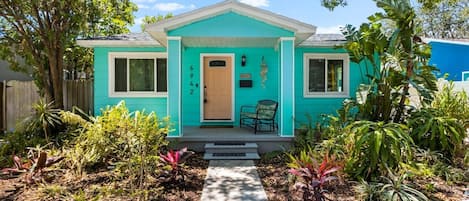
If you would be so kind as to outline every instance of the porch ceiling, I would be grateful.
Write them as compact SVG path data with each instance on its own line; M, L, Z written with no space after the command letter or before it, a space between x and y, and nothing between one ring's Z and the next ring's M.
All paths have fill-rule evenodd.
M231 37L227 38L223 37L182 37L182 44L186 47L276 47L278 44L279 38L264 38L248 37L250 38L244 37Z

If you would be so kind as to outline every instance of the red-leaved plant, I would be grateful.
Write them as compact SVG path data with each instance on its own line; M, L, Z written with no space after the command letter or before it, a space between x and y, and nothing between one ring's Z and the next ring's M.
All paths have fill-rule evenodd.
M187 150L187 146L177 151L171 150L170 150L165 154L160 154L160 160L165 164L165 168L166 172L170 177L171 181L176 181L179 175L181 178L183 182L184 180L184 176L183 167L184 163L190 156L194 154L194 152L190 151Z
M46 174L44 174L44 169L53 165L54 164L59 162L65 158L63 156L51 157L47 157L47 153L43 151L39 151L36 157L33 152L31 157L28 162L23 163L23 160L19 157L13 154L13 161L16 167L10 168L5 168L1 170L2 174L15 174L28 172L24 176L24 181L29 184L31 184L46 180L46 181L52 179Z
M295 189L300 189L303 193L303 200L314 201L324 201L327 199L324 194L327 192L323 187L325 183L337 179L337 176L331 176L331 174L337 172L341 167L336 165L336 163L332 160L326 154L321 164L318 164L316 160L311 156L313 155L305 151L301 151L299 158L297 158L293 155L289 155L291 161L288 165L290 168L289 173L295 176L297 179L295 183Z

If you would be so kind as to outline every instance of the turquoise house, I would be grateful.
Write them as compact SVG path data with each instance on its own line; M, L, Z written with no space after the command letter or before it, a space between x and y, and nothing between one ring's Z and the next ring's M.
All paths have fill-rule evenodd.
M174 123L174 131L168 135L183 141L198 135L191 132L200 126L225 125L239 126L239 114L242 105L255 105L257 101L265 99L275 100L279 103L276 118L278 128L273 134L244 136L243 139L278 142L291 141L300 122L307 122L306 113L318 118L320 114L331 114L341 107L343 100L354 96L360 82L358 64L351 62L346 51L335 46L345 43L345 38L339 34L317 34L315 26L232 0L227 0L155 23L146 27L146 32L83 40L78 42L81 46L94 48L95 111L99 112L101 108L125 100L130 109L143 109L156 112L160 116L169 116Z

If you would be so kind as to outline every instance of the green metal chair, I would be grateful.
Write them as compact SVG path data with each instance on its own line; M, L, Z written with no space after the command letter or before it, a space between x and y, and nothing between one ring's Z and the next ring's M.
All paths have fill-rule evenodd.
M254 133L257 134L257 132L272 132L278 129L278 125L275 121L275 117L278 106L278 102L271 100L259 100L256 106L241 106L240 117L240 127L249 127L254 129Z

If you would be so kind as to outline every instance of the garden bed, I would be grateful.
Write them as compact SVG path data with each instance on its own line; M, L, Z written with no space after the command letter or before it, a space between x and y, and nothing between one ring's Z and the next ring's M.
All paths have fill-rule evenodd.
M111 171L103 170L90 173L80 179L77 179L62 170L50 170L55 177L50 183L39 184L28 186L21 181L21 177L3 177L0 181L0 200L90 200L94 198L99 198L99 200L136 200L136 195L131 194L127 178L117 179L113 176ZM150 185L149 192L141 192L149 194L148 198L152 200L160 200L177 201L181 200L196 201L200 200L201 195L208 165L208 161L202 160L202 154L197 154L186 160L185 177L185 182L171 183L162 182L161 180L154 180Z
M275 156L262 156L262 159L256 162L257 169L269 201L288 201L301 200L301 194L293 189L290 181L287 164L288 158L282 154ZM464 196L464 191L468 190L469 183L458 183L450 184L437 177L424 180L416 180L411 183L413 183L432 200L453 201L461 201L468 198ZM344 181L336 181L326 186L327 191L326 196L331 200L352 201L359 200L356 188L358 186L358 182L342 180ZM424 188L428 188L429 183L431 186L432 192L425 192Z

